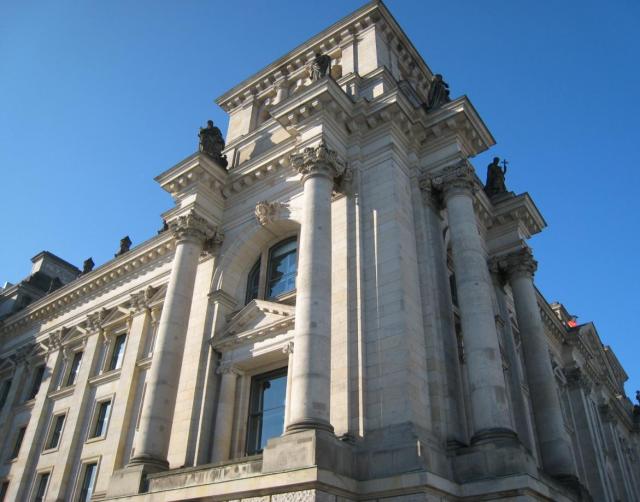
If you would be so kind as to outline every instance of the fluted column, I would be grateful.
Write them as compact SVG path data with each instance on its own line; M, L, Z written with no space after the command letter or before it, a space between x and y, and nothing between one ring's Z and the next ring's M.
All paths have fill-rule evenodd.
M485 253L477 226L472 194L480 187L472 167L466 161L444 170L432 179L433 188L440 191L447 211L456 284L458 295L465 357L468 373L473 429L472 442L500 436L514 436L509 417L506 387L492 301L492 286Z
M168 467L167 456L186 333L199 258L205 241L214 235L214 228L203 218L192 211L168 223L176 239L175 254L157 334L151 367L147 381L146 395L141 414L139 430L136 436L134 456L129 464L150 464L164 467Z
M290 421L287 426L287 431L310 429L333 430L329 420L331 350L330 345L331 303L331 196L335 178L344 172L344 167L337 159L337 155L322 143L318 147L306 149L300 154L292 156L292 164L302 175L304 190L304 200L298 257L295 333L295 351L293 357Z
M501 267L507 272L513 295L524 357L538 440L544 469L549 473L559 477L576 476L576 469L570 439L565 428L560 403L541 316L533 283L533 276L537 268L537 263L533 258L530 248L523 248L522 250L511 254L500 260Z
M222 375L216 415L215 428L213 441L212 462L218 462L230 459L231 437L232 433L235 397L235 393L237 378L240 373L231 363L224 363L217 368L217 373Z

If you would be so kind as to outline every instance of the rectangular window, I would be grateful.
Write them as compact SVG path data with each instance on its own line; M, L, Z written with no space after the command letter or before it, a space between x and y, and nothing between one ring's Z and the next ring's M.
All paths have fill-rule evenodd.
M84 473L82 479L82 483L80 487L80 491L79 495L78 502L89 502L93 493L94 489L97 472L97 463L94 462L92 463L85 464L84 469Z
M7 379L2 382L0 389L0 410L3 408L7 400L9 392L11 387L12 381L11 379Z
M247 451L248 455L259 453L263 450L270 438L279 436L283 433L284 422L287 376L287 368L252 377L247 442Z
M22 426L24 427L19 428L17 432L12 451L10 459L14 459L18 457L24 437L26 430L26 426Z
M109 371L117 369L121 367L124 354L126 338L126 334L122 333L116 337L113 343L113 348L109 362L107 370Z
M0 486L0 502L4 502L8 489L9 483L8 481L4 481Z
M31 387L27 396L27 400L34 399L38 393L43 379L45 369L45 365L39 365L34 371Z
M34 496L34 502L44 502L48 485L50 475L49 471L41 474L37 477L36 484L36 488Z
M62 414L60 415L54 416L53 421L52 427L49 434L48 440L46 444L46 449L50 449L57 448L59 444L62 432L64 425L66 414Z
M83 353L81 352L75 352L72 359L66 381L64 386L70 386L75 384L77 377L81 364Z
M105 435L108 423L111 407L111 400L103 401L98 404L96 415L95 423L91 437L93 438L97 437L101 437Z

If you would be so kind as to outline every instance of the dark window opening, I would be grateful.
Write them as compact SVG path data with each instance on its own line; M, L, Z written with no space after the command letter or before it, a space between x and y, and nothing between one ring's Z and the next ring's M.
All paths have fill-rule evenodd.
M73 356L70 367L66 382L66 386L70 386L75 384L80 367L83 353L81 352L76 352Z
M252 268L249 274L247 284L247 290L246 294L245 303L246 304L253 300L258 298L259 292L260 261L259 259L256 264Z
M266 298L274 298L286 293L294 290L297 270L297 241L295 237L282 242L272 248L270 252L268 269L267 290Z
M34 502L43 502L45 498L48 482L51 473L46 473L42 473L38 478L37 486L34 498Z
M18 431L15 439L14 444L10 458L10 459L14 459L18 457L24 437L26 431L26 427L21 427Z
M109 363L108 367L108 371L114 370L120 368L122 364L124 353L126 338L126 334L122 333L116 337L113 343L113 349Z
M105 434L108 422L111 406L111 400L105 401L99 403L98 407L97 416L93 432L91 437L100 437Z
M34 399L38 393L44 376L45 366L40 364L35 370L33 378L32 383L27 399L28 400Z
M54 417L54 422L49 439L46 446L47 449L50 449L58 447L60 440L64 424L65 419L65 415L58 415Z
M85 466L83 479L82 484L80 489L79 502L89 502L93 493L94 489L97 471L97 463L90 463Z

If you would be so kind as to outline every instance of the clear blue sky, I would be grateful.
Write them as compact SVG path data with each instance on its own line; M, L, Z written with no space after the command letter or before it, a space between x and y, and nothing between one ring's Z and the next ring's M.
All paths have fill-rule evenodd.
M196 150L198 128L211 118L225 130L226 116L213 102L217 96L364 3L352 0L312 2L288 1L67 1L35 2L0 0L0 159L3 224L0 251L0 281L18 281L29 273L31 256L46 249L79 266L90 255L98 266L113 257L121 237L129 234L135 245L150 238L161 225L160 215L172 202L152 178ZM640 111L639 35L640 3L635 0L556 2L388 0L387 5L432 70L444 74L454 96L467 94L494 135L498 145L474 161L482 178L491 155L507 156L511 164L507 180L510 190L530 192L550 226L531 242L540 264L536 282L549 301L559 300L583 322L594 320L604 342L612 346L629 374L628 393L640 387L640 343L635 315L640 309L639 291L640 141L637 122Z

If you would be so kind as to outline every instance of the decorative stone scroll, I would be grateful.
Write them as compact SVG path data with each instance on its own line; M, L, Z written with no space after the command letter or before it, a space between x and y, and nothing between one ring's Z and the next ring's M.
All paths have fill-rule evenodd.
M258 222L261 226L265 226L280 218L281 210L286 206L280 202L275 202L261 201L256 205L254 213L256 218Z
M228 374L237 375L235 376L241 375L242 372L238 369L236 365L230 362L224 362L217 368L216 373L222 375Z
M216 228L212 225L204 218L196 214L195 211L192 210L186 214L179 216L175 219L169 222L169 228L178 242L186 240L194 240L203 243L209 239L213 238L216 234Z
M291 164L302 176L304 182L308 177L320 175L335 179L343 175L345 171L345 165L338 157L337 153L329 148L323 140L318 146L305 148L302 153L290 155Z
M288 354L293 354L294 350L294 343L293 341L289 341L282 349L282 352L285 354L290 355Z

